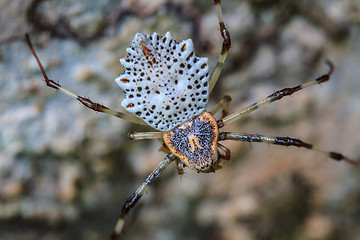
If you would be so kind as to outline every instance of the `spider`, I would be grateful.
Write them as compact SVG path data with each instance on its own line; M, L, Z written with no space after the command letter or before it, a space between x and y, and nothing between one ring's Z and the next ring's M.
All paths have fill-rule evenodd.
M194 53L194 48L191 38L180 42L175 41L169 32L162 36L156 33L150 34L143 34L137 33L127 51L127 56L119 60L124 67L124 72L115 80L126 95L121 104L132 115L114 110L81 96L66 89L48 77L31 43L29 36L25 34L27 43L38 64L47 85L77 100L87 107L97 112L102 112L141 125L147 125L158 131L151 132L134 132L127 134L131 140L150 139L160 139L164 144L164 151L168 154L149 175L139 188L135 191L125 203L122 209L111 237L113 239L117 239L121 236L127 215L140 199L150 184L154 182L173 161L176 165L179 176L184 173L184 168L188 167L198 172L209 173L221 169L221 161L230 159L230 150L221 144L220 141L229 140L248 142L259 142L278 145L305 148L319 152L337 161L344 161L354 165L359 163L337 152L327 151L295 138L285 137L267 136L256 134L228 132L218 131L225 126L268 104L279 100L305 88L328 81L334 70L333 64L329 60L325 61L330 68L327 73L309 82L290 88L285 88L271 94L263 99L248 106L228 116L228 109L231 98L227 95L209 111L205 110L209 96L218 80L225 60L231 45L230 35L224 24L220 0L214 0L215 8L223 41L222 48L215 69L210 77L207 58L199 57ZM221 119L215 119L214 115L222 109L222 115Z

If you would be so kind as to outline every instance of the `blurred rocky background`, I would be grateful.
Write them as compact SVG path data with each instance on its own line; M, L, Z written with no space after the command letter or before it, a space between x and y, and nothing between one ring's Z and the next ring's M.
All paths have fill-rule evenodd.
M123 71L118 59L126 56L126 49L136 32L165 34L169 30L176 40L193 39L198 55L208 57L213 70L222 44L212 0L107 0L103 1L5 0L0 3L0 239L20 240L107 239L125 201L165 155L158 151L162 144L155 140L131 141L127 138L128 131L147 131L151 129L88 110L76 101L47 87L36 63L24 41L24 33L29 33L38 54L50 77L65 87L104 105L120 110L123 93L113 80ZM210 99L209 108L228 93L233 97L229 110L233 112L282 88L295 86L315 78L328 71L323 59L332 59L336 68L330 82L304 90L268 106L229 126L224 130L280 136L292 136L330 150L340 152L355 159L360 159L360 4L357 0L288 1L284 0L223 0L222 4L225 22L230 32L233 44L219 81ZM228 141L224 144L232 150L232 160L223 164L223 169L213 174L199 174L189 169L180 178L176 173L176 168L173 164L146 193L129 219L129 228L125 239L243 239L304 239L309 240L360 239L360 182L359 170L345 163L333 161L318 153L308 150Z

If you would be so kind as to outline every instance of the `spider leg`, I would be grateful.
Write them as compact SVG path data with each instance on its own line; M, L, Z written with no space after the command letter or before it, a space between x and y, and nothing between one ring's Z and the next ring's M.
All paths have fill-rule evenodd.
M248 142L259 142L277 145L288 146L293 146L301 148L305 148L316 151L329 157L337 161L344 161L353 165L359 165L359 162L351 159L339 153L325 150L308 143L301 141L302 140L287 137L283 137L267 136L257 134L239 133L223 132L219 134L219 141L226 140L232 140Z
M220 0L214 0L216 13L220 27L220 32L223 39L223 43L221 52L217 62L217 64L213 73L210 79L209 91L211 93L218 79L222 69L225 60L231 45L231 42L230 35L224 24Z
M101 104L97 103L94 102L87 98L82 97L77 94L70 91L64 88L53 80L49 79L33 47L28 34L26 34L25 37L28 45L30 49L38 64L44 78L47 86L55 89L77 100L87 107L97 112L102 112L106 114L114 116L131 122L143 125L147 125L144 121L138 118L109 108Z
M151 139L159 139L163 138L163 132L131 132L128 134L128 138L131 140Z
M186 166L185 164L178 159L174 160L176 161L177 167L177 174L181 176L182 175L184 174L184 169Z
M219 152L219 157L222 159L226 160L230 160L230 150L226 147L223 145L219 143L217 143L217 147L224 152L224 154L220 154Z
M219 120L219 127L222 127L228 124L233 122L265 105L276 101L286 96L289 96L298 91L311 86L318 84L320 84L329 80L332 73L333 73L334 67L332 63L328 60L326 60L326 62L329 67L329 71L325 74L312 81L310 81L301 85L291 88L285 88L281 90L277 91L265 98L240 110L240 111L234 113L226 117Z
M222 114L222 118L223 118L228 115L229 111L229 104L231 100L231 97L229 95L225 95L222 100L213 107L210 111L211 114L214 115L222 108L223 109Z
M168 154L149 175L143 183L130 197L125 203L121 211L120 217L119 217L112 234L111 237L112 240L119 239L119 238L123 232L124 222L125 224L125 218L127 215L130 209L134 207L143 194L147 189L149 185L155 181L159 176L174 159L175 161L175 156L172 154Z

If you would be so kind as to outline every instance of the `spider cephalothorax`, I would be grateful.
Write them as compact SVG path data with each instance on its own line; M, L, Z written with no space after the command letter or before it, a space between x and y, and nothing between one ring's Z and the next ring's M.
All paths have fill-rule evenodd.
M164 133L164 141L166 145L174 155L180 159L185 165L193 169L203 172L207 172L216 170L215 165L218 159L217 142L219 133L217 123L214 117L209 112L203 112L202 114L184 123L170 131Z
M216 11L223 40L222 49L215 68L209 79L208 58L197 57L194 51L193 43L190 39L179 42L175 41L168 32L163 37L156 33L150 34L136 34L131 46L127 49L128 55L120 60L126 70L115 80L125 93L125 98L122 102L122 106L133 115L116 111L78 95L64 88L59 84L48 78L43 67L32 46L28 36L25 38L34 56L38 63L47 85L79 101L87 107L95 111L105 113L135 123L152 127L158 131L152 132L139 132L129 133L129 139L158 139L163 140L167 147L164 151L168 153L138 189L131 196L124 205L112 235L112 239L116 239L121 235L127 215L130 209L134 207L149 185L173 162L177 163L178 173L183 174L183 167L187 166L200 172L213 172L220 168L219 159L229 160L231 152L218 141L233 140L247 142L260 142L285 146L293 146L315 150L337 161L343 161L353 164L359 163L339 153L327 151L300 140L287 137L271 137L258 134L223 132L218 132L221 128L266 105L310 86L328 81L334 69L332 62L327 61L330 68L329 72L310 82L290 88L285 88L270 95L261 100L242 109L228 116L228 105L231 99L228 95L209 111L205 111L208 98L218 79L224 62L231 44L229 33L224 25L220 3L220 0L214 0ZM220 111L223 108L222 118L218 120L214 119L214 114Z

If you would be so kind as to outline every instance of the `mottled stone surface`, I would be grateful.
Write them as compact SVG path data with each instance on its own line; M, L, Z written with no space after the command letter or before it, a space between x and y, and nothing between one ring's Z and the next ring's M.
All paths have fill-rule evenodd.
M165 155L157 150L162 146L158 140L131 141L126 138L129 131L149 131L149 128L136 125L86 109L78 102L45 86L37 65L23 39L23 35L28 32L50 78L67 88L104 105L124 111L120 105L124 95L114 80L123 70L118 60L126 56L126 49L137 32L165 34L168 30L176 40L192 39L198 56L209 58L210 69L214 68L222 43L213 3L209 0L193 1L144 1L138 0L116 1L66 1L12 0L11 4L0 2L0 239L105 239L111 231L124 202ZM232 96L231 113L282 88L294 86L312 79L327 71L324 58L332 59L336 68L330 82L304 90L258 111L238 122L226 127L226 131L233 131L295 137L333 151L338 151L350 157L360 159L360 4L357 0L295 1L223 1L224 18L232 38L232 45L221 78L210 97L209 108L227 94ZM175 164L169 169L141 200L126 238L132 239L357 239L360 234L360 194L359 171L347 164L334 162L318 153L300 149L233 142L224 142L232 152L232 159L214 174L199 174L186 168L183 177L177 176Z

